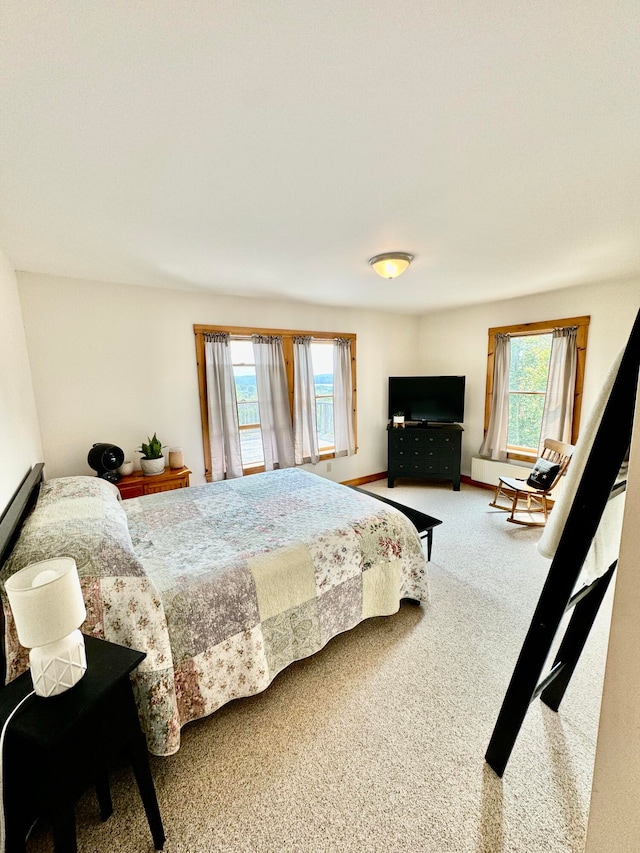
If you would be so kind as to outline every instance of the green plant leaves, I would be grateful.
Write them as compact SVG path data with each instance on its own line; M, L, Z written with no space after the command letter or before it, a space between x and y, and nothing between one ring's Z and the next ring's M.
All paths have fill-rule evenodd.
M148 443L142 442L140 447L136 451L142 453L144 459L157 459L162 457L162 445L155 432L152 438L148 437Z

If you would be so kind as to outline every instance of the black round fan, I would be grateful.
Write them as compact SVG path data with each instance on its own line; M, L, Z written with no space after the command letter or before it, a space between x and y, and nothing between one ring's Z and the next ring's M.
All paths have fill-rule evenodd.
M123 464L125 455L122 449L114 445L106 443L95 443L89 451L87 459L89 466L97 472L97 476L114 483L121 479L116 470Z

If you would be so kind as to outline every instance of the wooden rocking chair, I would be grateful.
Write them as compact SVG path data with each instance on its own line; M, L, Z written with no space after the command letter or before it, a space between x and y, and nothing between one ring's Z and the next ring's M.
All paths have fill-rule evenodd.
M544 490L534 488L528 485L525 479L499 476L499 482L496 488L493 500L489 505L511 513L507 520L515 524L530 526L544 526L547 521L549 512L551 508L549 495L564 474L569 464L575 446L552 439L545 439L541 458L560 466L557 475L551 484ZM516 513L537 514L543 514L544 519L540 521L526 520L514 517ZM501 497L505 503L498 503Z

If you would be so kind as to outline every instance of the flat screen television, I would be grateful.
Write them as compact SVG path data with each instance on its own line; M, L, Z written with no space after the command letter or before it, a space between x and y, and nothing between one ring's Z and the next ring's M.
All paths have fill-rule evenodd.
M389 377L388 411L390 420L395 415L403 413L406 421L442 423L462 423L464 418L465 376L405 376L403 377Z

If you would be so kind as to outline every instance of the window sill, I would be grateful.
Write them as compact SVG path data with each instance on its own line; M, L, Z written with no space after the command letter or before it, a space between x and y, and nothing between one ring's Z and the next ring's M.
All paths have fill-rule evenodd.
M261 473L265 471L264 465L262 464L260 465L248 466L243 468L243 473L245 476L258 473Z
M507 450L507 459L510 461L516 461L523 462L534 465L538 457L536 453L519 449L517 450Z
M265 470L264 464L259 464L243 467L244 476L259 473L263 473ZM335 454L333 450L319 453L319 462L330 460L335 458Z

